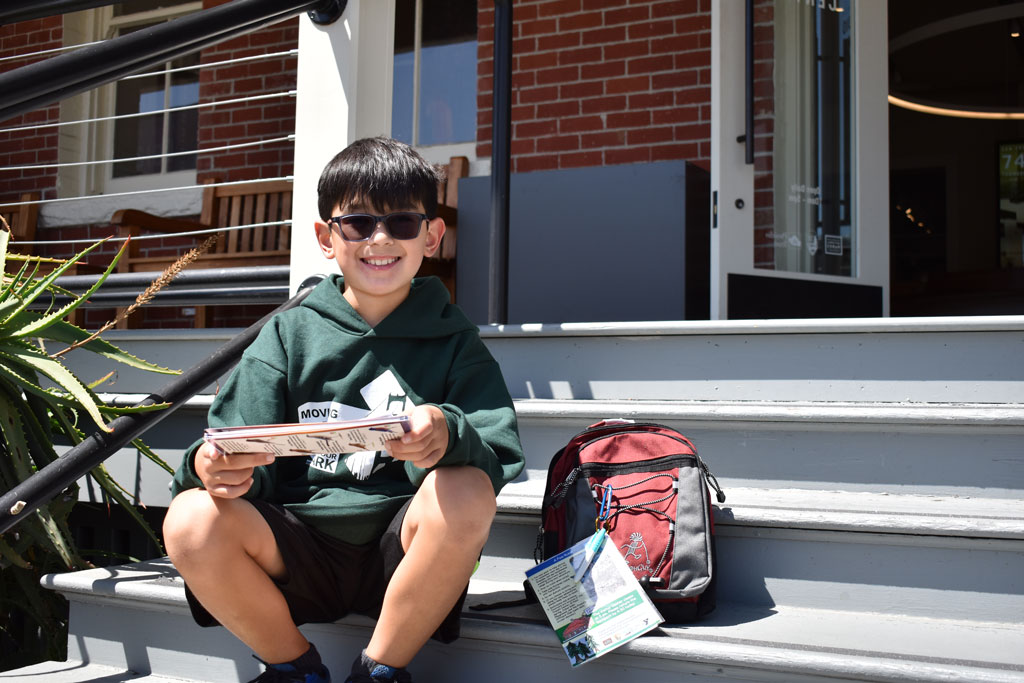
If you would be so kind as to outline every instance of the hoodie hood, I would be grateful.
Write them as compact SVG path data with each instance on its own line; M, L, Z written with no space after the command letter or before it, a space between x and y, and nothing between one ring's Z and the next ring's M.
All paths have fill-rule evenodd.
M478 328L468 320L460 309L450 303L448 292L443 283L436 277L417 278L412 281L409 296L389 315L374 328L370 327L344 297L344 277L335 273L322 281L299 307L311 309L328 322L336 326L344 333L355 336L373 336L383 338L439 338Z

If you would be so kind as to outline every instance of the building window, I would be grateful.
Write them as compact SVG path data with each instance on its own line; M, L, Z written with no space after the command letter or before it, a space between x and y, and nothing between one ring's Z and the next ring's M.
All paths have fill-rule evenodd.
M396 4L392 114L392 136L417 147L473 142L476 138L477 0L398 0Z
M194 182L197 154L181 154L198 148L198 110L193 109L177 112L164 111L171 108L197 104L199 100L199 53L194 53L145 69L147 73L122 79L115 85L112 106L114 115L130 117L114 119L112 135L112 158L131 159L138 157L154 157L110 164L109 185L120 185L126 178L144 182L149 175L156 184L165 184L167 174L186 172ZM115 5L109 24L109 36L125 35L200 9L202 4L188 0L135 0ZM146 112L155 112L144 116L129 116Z

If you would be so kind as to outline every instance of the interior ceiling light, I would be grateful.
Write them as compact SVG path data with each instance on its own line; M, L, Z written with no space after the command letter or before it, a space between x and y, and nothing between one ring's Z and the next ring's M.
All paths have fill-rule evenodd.
M921 113L960 118L995 120L1024 120L1024 111L1007 111L961 108L948 106L941 106L934 104L927 104L889 94L888 102L895 106Z
M980 10L970 11L915 28L889 41L890 54L927 39L938 37L958 30L1000 21L1009 21L1011 25L1011 36L1017 39L1020 35L1020 19L1024 14L1024 2L1013 2L1009 4ZM1017 111L962 107L940 103L919 101L890 94L888 98L889 103L895 106L922 113L959 118L997 120L1024 120L1024 111Z

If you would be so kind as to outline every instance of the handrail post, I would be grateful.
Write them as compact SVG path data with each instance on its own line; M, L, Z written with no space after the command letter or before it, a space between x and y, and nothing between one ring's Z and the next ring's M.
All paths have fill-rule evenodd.
M493 324L504 324L508 322L509 217L511 148L511 84L512 62L512 0L495 0L492 111L491 220L489 262L489 286L488 323Z

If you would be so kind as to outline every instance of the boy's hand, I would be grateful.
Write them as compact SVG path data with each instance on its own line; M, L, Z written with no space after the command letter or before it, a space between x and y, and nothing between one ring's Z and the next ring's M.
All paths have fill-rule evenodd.
M216 497L235 498L242 496L250 489L253 483L253 474L255 467L268 464L274 461L274 455L267 453L226 455L219 452L210 443L202 443L195 455L195 470L209 494Z
M434 466L444 455L447 449L449 437L447 422L443 413L436 405L422 405L414 408L410 414L410 430L399 439L388 442L386 447L391 456L398 460L409 461L416 466L424 469Z

